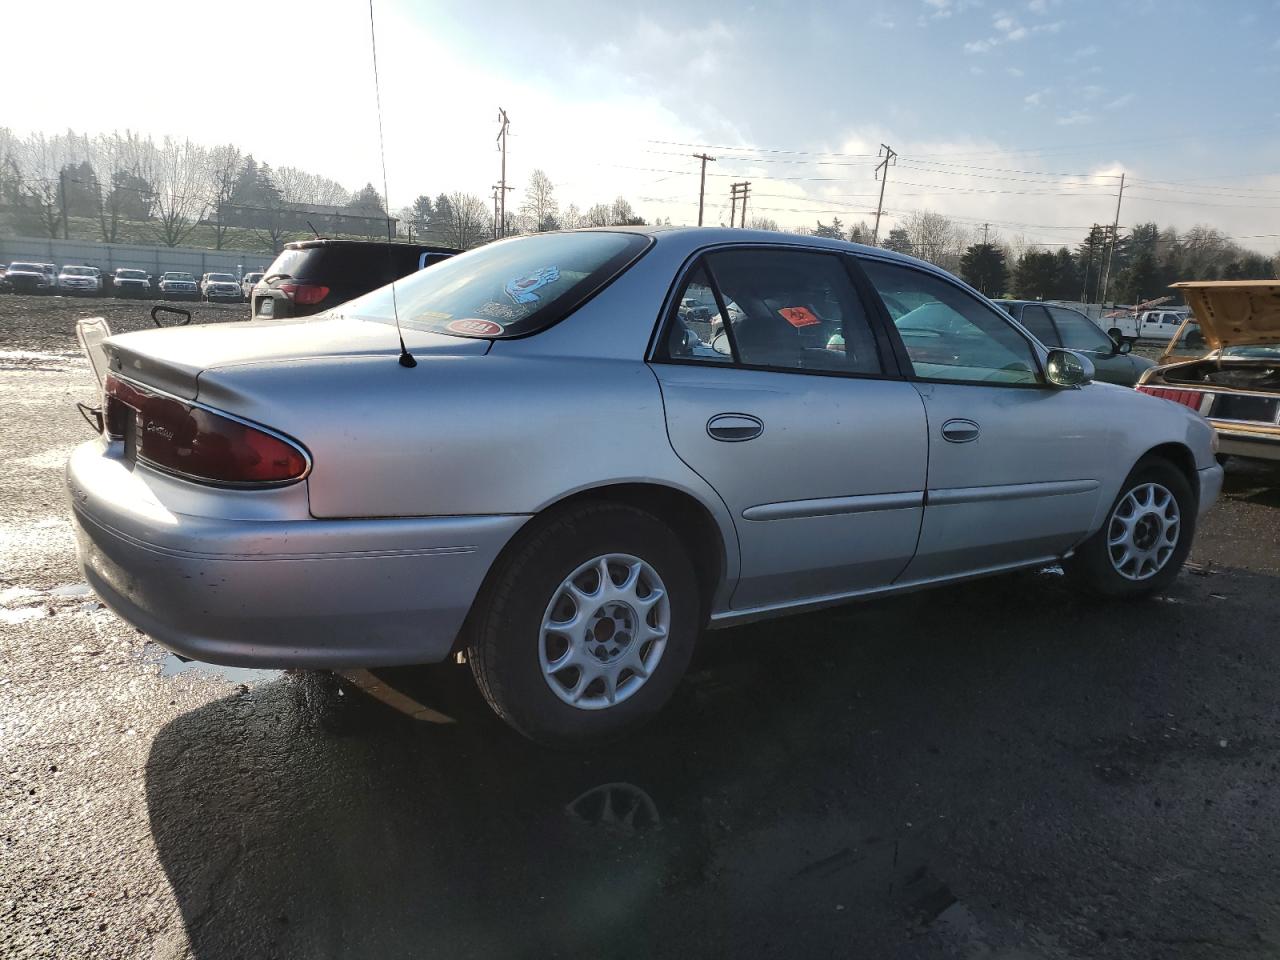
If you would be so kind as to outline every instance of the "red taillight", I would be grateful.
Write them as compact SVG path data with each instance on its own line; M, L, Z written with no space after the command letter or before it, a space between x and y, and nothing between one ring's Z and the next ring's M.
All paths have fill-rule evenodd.
M1188 407L1198 412L1205 397L1204 392L1148 385L1144 384L1135 388L1140 392L1171 401Z
M197 480L223 484L242 485L281 484L302 478L308 469L307 456L299 446L265 430L199 406L141 388L112 374L105 381L105 430L109 437L123 441L136 458L164 470Z
M278 285L277 289L282 292L297 304L306 305L312 305L320 302L328 295L330 288L323 285L302 281L288 281Z

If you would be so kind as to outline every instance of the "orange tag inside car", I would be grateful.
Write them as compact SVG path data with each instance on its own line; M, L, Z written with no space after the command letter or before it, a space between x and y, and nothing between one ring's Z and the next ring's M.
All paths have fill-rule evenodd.
M808 308L801 306L787 307L779 309L778 313L795 328L800 328L820 324L821 320Z

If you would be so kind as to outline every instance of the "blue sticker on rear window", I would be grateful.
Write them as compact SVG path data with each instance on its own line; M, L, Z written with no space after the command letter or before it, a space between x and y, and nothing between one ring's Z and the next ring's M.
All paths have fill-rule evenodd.
M542 268L526 276L509 281L505 286L505 291L515 303L526 304L535 303L540 299L534 291L558 280L561 274L558 267L552 266Z

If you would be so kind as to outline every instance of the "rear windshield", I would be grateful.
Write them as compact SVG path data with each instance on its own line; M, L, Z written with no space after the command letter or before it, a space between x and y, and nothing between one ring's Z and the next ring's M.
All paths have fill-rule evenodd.
M426 251L415 245L403 243L338 243L283 250L265 273L267 279L284 278L315 281L344 288L352 296L373 290L447 257L448 253Z
M639 234L590 231L541 234L494 243L450 259L393 284L401 324L430 332L489 338L519 336L541 330L566 315L632 263L648 247L649 239ZM342 314L385 323L395 323L391 285L372 292L339 308Z

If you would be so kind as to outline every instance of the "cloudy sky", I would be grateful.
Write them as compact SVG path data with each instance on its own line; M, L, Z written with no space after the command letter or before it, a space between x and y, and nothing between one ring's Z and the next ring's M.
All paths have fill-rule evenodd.
M1280 246L1280 0L910 0L739 5L692 0L624 4L514 0L443 4L375 0L391 205L402 206L418 194L464 190L488 197L499 170L494 140L499 105L511 115L508 175L516 207L529 172L539 166L553 178L559 201L585 207L623 193L643 215L693 223L697 214L697 162L689 155L704 149L720 159L708 167L708 221L727 219L729 182L752 182L751 211L790 226L817 221L872 219L876 199L875 154L883 141L899 152L884 199L889 222L915 209L934 209L1002 237L1074 244L1091 223L1113 219L1119 172L1127 176L1121 223L1212 224L1260 250ZM5 45L1 122L20 132L124 128L236 144L271 164L301 166L355 187L380 180L367 0L73 3L60 3L56 26L36 42Z

